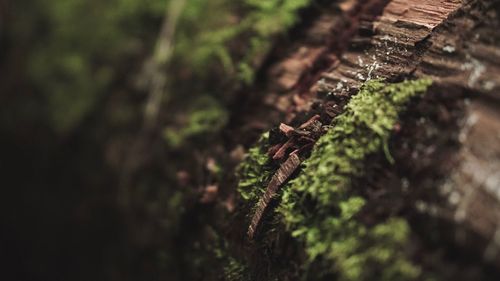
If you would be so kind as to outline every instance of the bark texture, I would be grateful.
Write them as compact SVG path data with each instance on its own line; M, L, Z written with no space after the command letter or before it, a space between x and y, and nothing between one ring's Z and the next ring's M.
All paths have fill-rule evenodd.
M382 79L393 82L409 79L429 77L435 82L428 94L411 107L402 117L391 140L391 151L396 161L394 166L377 156L370 160L366 175L356 183L371 203L365 211L368 223L397 214L407 218L414 232L413 243L420 250L415 259L426 269L438 269L443 279L469 280L486 276L477 273L478 268L500 268L500 94L500 2L493 0L408 0L386 1L340 1L334 4L331 11L324 10L304 32L304 43L285 52L284 58L269 67L269 76L275 78L267 89L266 104L275 106L274 112L279 112L285 122L299 123L324 96L334 96L335 106L341 109L367 80Z
M439 187L435 181L428 188L447 197L448 201L426 207L420 202L420 209L432 215L443 217L456 227L456 240L461 243L466 243L466 229L485 244L484 258L498 264L499 233L498 229L500 200L499 138L498 89L500 82L500 50L498 46L499 1L391 1L386 7L381 17L373 23L373 34L369 36L358 36L351 47L342 57L340 65L323 74L318 86L320 91L331 92L342 90L347 93L358 88L364 80L379 77L395 81L403 77L431 77L435 82L433 93L441 97L446 95L460 104L460 98L466 101L462 108L464 116L459 121L458 150L429 165L436 167L450 166L443 176L444 182ZM447 150L450 143L425 144L429 150L423 159L416 153L409 161L423 161ZM451 117L449 111L458 110L457 108L441 109L444 120ZM440 131L451 135L458 132ZM431 122L427 127L437 126Z

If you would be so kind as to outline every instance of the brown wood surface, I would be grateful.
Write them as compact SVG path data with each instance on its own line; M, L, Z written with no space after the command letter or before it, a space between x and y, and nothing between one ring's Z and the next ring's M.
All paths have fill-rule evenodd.
M413 77L431 77L435 82L433 88L436 95L448 95L464 101L462 120L456 120L459 126L454 132L443 132L443 134L457 133L460 149L428 165L435 166L451 164L442 175L441 181L420 182L420 188L433 189L435 194L447 199L438 203L421 200L413 203L420 212L443 219L452 225L455 242L459 244L473 244L475 248L480 246L483 258L499 266L500 232L500 65L499 1L469 1L465 0L415 1L392 0L385 8L382 15L375 22L366 24L366 28L355 37L346 52L342 54L337 64L321 74L321 78L311 90L342 96L352 95L367 79L382 78L390 81ZM446 143L426 143L427 148L438 152L447 150ZM416 158L411 161L426 161Z

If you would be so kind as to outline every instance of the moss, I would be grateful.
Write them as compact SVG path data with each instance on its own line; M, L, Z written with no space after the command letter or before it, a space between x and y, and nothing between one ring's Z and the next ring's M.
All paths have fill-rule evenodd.
M217 0L209 1L201 0L187 1L175 34L172 60L170 66L172 71L168 77L171 89L165 91L166 95L165 102L171 104L186 103L184 92L188 95L196 97L200 95L199 91L207 91L215 99L225 101L232 99L226 95L243 84L250 84L254 81L257 69L271 49L275 37L284 32L298 20L298 10L308 5L313 0L277 0L261 1L249 0L239 1ZM178 147L183 141L191 136L214 132L217 126L207 126L206 121L207 111L192 111L184 124L173 124L164 131L164 136L171 147ZM183 83L188 79L197 83ZM183 126L183 129L171 128Z
M242 263L234 258L230 257L229 257L224 267L224 280L231 281L250 281L248 270L248 267L246 266Z
M142 28L146 27L143 18L161 19L165 6L165 0L116 0L110 1L88 0L60 0L48 1L34 0L25 8L23 3L15 3L19 13L25 14L23 21L31 17L37 20L22 32L33 38L27 67L29 77L40 92L47 104L48 121L56 133L64 134L75 128L109 90L118 70L118 61L138 55L142 46L141 41L148 41Z
M271 175L272 169L267 165L269 158L266 152L266 147L269 137L269 133L264 133L255 146L249 150L245 160L238 166L237 171L239 178L238 191L242 198L246 201L256 202L261 194L264 192L267 181Z
M248 266L241 260L236 258L229 252L227 240L223 239L220 235L214 232L214 236L216 236L216 242L212 244L212 249L210 250L214 255L218 261L217 265L222 265L221 271L223 276L219 276L218 280L235 281L250 281L250 271ZM209 269L213 271L213 268ZM218 275L221 273L217 273Z
M270 0L266 1L254 0L237 1L215 0L213 1L191 1L187 4L177 39L176 54L187 66L202 76L210 74L207 70L215 64L223 67L226 76L237 79L242 82L249 83L253 81L255 69L257 65L269 51L271 46L270 42L274 36L285 31L297 21L297 11L309 4L312 0ZM229 45L238 45L237 52L230 50ZM207 10L218 11L207 15Z
M368 81L360 91L348 104L344 113L333 120L331 128L317 143L310 158L304 162L305 167L299 177L289 183L283 195L281 205L278 210L292 235L304 243L309 262L320 263L326 272L333 272L338 274L340 280L414 280L419 276L420 270L406 258L405 247L409 231L407 223L402 218L394 218L370 228L359 221L356 216L365 204L364 199L353 194L351 179L362 176L366 157L371 154L383 151L389 156L387 143L398 117L412 97L422 94L432 82L427 79L408 81L396 84L385 84L380 81Z
M77 127L84 119L118 84L123 85L123 73L130 73L131 78L141 68L137 61L150 55L152 49L168 4L176 0L115 0L109 1L87 0L55 0L49 2L36 0L32 1L16 1L13 10L26 16L13 27L13 34L22 34L22 46L29 46L28 73L29 77L46 102L47 121L56 133L65 134ZM178 85L169 85L167 102L173 97L210 88L221 98L222 93L231 92L221 88L241 82L250 83L254 80L256 68L271 48L274 36L287 30L297 19L297 10L307 5L312 0L271 0L267 1L193 0L187 2L176 29L172 56L173 62L167 76L170 81L197 81L196 85L191 85L180 94ZM185 78L194 73L193 77Z
M208 97L203 97L194 102L192 107L189 111L187 120L183 127L179 129L175 128L166 128L164 131L164 137L167 143L172 147L178 147L187 139L199 136L203 136L205 137L211 133L219 131L228 121L228 114L224 107L223 107L215 100L207 96Z

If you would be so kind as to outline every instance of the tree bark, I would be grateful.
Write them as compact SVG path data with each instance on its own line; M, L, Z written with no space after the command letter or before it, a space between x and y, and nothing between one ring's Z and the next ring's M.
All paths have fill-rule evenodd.
M393 0L389 1L340 1L323 10L291 45L281 50L274 63L267 66L268 82L260 89L265 102L271 108L258 110L264 115L274 116L269 120L297 123L318 99L318 95L332 94L338 97L340 108L356 93L366 80L383 79L387 81L399 81L404 79L430 77L434 83L428 94L410 109L401 119L401 129L391 138L391 149L397 164L391 165L381 157L375 157L367 170L367 175L356 182L357 186L366 187L365 193L372 202L366 212L381 215L403 214L409 221L416 237L412 241L421 248L422 264L426 267L440 266L452 268L443 275L450 279L466 280L485 275L474 275L474 268L493 267L497 275L500 268L500 97L498 93L500 86L500 2L492 0L436 0L416 1ZM425 260L439 251L447 253L436 266ZM450 253L460 254L449 258Z

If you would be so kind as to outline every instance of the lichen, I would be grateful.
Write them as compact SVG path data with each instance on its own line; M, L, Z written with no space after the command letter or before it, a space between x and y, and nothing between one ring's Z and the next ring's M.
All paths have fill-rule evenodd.
M332 127L317 143L301 174L286 186L278 212L292 235L304 243L309 263L320 263L326 272L338 274L340 280L413 280L419 277L421 270L408 259L405 250L409 228L404 219L395 217L371 227L366 226L356 216L367 202L352 189L352 179L363 175L365 159L370 155L382 151L391 159L387 143L400 114L412 97L423 94L432 82L427 79L408 81L396 84L386 84L378 80L368 81L357 95L353 97L347 106L345 112L333 120Z

